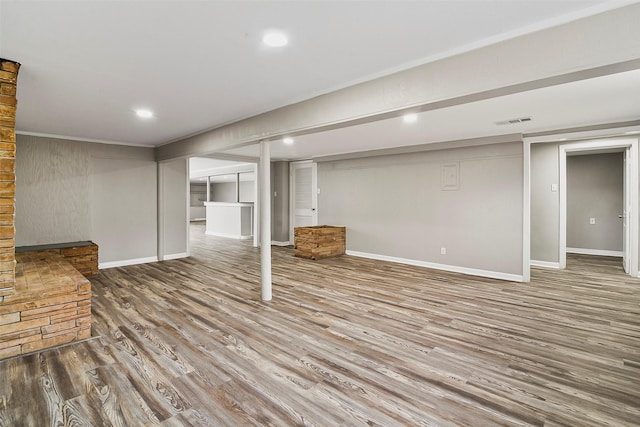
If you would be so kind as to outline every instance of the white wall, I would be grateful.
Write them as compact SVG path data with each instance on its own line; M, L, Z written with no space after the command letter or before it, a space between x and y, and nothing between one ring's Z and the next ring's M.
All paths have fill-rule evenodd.
M349 160L334 161L318 164L319 206L319 223L347 226L347 250L443 265L518 276L522 276L523 212L523 149L521 141L465 148ZM444 165L457 165L459 169L458 189L449 191L442 188L442 169ZM447 249L446 256L440 253L442 246Z
M91 240L99 245L99 259L100 263L155 257L157 253L157 175L153 149L130 147L18 135L16 161L16 246Z

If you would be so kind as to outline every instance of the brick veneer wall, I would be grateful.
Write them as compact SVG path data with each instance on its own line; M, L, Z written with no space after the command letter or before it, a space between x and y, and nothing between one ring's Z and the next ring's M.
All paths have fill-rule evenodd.
M32 352L91 337L91 284L62 254L30 252L19 254L16 266L14 217L15 211L15 128L17 80L20 64L0 58L0 359Z
M15 121L17 102L16 98L17 80L20 64L15 62L0 58L0 298L13 292L15 280L15 232L14 223L15 201Z
M4 300L0 307L0 359L32 352L91 337L91 283L60 254L46 252L27 252L16 255L17 261L15 290L13 294L4 296Z

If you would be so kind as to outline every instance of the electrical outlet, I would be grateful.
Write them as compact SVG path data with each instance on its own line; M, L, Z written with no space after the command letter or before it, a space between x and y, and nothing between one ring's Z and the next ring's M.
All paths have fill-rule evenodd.
M446 255L446 249L445 247L441 247L440 252L441 255Z
M589 224L591 225L595 225L596 223L596 219L592 217L592 218L589 219Z

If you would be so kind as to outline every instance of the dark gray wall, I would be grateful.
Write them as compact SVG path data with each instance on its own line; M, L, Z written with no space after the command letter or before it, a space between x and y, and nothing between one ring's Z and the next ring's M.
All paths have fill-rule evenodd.
M220 202L236 202L236 186L235 182L221 183L212 183L211 188L212 196L211 201ZM240 181L240 202L255 202L255 185L254 181Z
M622 220L617 216L623 213L623 153L609 153L571 156L567 157L567 248L595 249L613 251L623 251ZM596 222L593 226L589 222L589 218L595 218Z
M271 163L272 211L271 215L272 221L272 240L278 242L287 242L290 240L289 233L289 162L283 161L279 161Z
M163 182L161 198L161 224L162 252L160 255L164 257L187 254L188 248L188 233L187 228L188 212L187 208L188 160L184 159L179 159L159 164L160 178Z
M523 151L521 141L465 148L349 160L333 161L318 164L319 206L319 223L347 226L347 250L516 275L522 275L523 213ZM459 168L457 187L443 182L443 167L446 172ZM447 255L440 255L441 246L447 249Z
M211 201L218 202L236 202L236 187L235 182L231 182L227 183L211 183Z
M531 144L531 151L531 260L550 262L559 262L559 191L552 191L552 184L559 186L559 151L557 143Z
M559 192L551 192L551 183L559 184L559 146L580 143L582 141L568 142L535 143L531 145L531 260L559 263L558 249L559 245ZM567 246L572 248L569 238L569 231L567 228ZM573 244L583 244L574 240ZM622 232L610 232L617 235ZM568 162L573 156L568 156ZM636 215L636 220L640 219ZM596 226L598 222L596 217Z
M203 207L206 200L206 191L207 187L206 184L195 184L191 183L190 186L190 206L195 207Z

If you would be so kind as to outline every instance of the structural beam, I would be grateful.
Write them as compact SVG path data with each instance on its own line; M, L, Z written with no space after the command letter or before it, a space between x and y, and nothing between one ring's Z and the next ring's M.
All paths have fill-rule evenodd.
M260 250L261 258L261 292L263 301L270 301L272 298L272 280L271 247L271 216L270 153L269 141L262 141L260 144L260 161L259 165L260 179L260 202L259 206L260 212L260 240L261 246Z
M300 135L360 124L399 116L404 113L434 110L622 72L640 68L640 53L637 40L640 40L640 2L496 43L424 64L267 112L156 148L156 160L206 155L286 135Z

